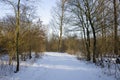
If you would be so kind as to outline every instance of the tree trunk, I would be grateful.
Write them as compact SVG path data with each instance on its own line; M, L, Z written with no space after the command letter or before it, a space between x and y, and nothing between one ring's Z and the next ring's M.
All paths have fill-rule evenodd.
M62 2L61 7L62 13L61 11L60 22L60 34L58 47L58 51L61 52L62 52L62 39L63 29L62 31L63 27L63 23L64 13L64 7L66 0L61 0Z
M58 47L58 50L60 53L62 50L61 49L62 48L62 21L61 21L61 26L60 26L60 37L59 37L59 45L58 45L59 47ZM62 19L61 19L62 20Z
M91 60L90 49L89 50L90 46L90 39L88 27L87 29L86 27L87 31L87 61L90 61Z
M85 34L86 36L85 32L85 28L83 26L83 30L85 42L87 53L87 59L85 60L90 61L91 60L90 56L90 52L89 47L90 47L89 42L89 33L88 28L86 28L87 30L87 40L86 38Z
M92 23L91 22L90 20L91 27L92 29L94 42L93 43L93 63L96 63L96 35L95 30Z
M113 0L114 8L114 52L117 56L118 54L118 36L117 27L118 29L117 23L118 25L117 20L117 11L116 0Z
M29 30L29 59L33 58L32 57L31 52L31 32L30 28L31 30L31 25L30 20L28 20ZM30 18L30 15L29 16Z
M14 72L18 72L19 70L19 33L20 21L20 0L18 0L17 10L16 14L17 12L16 17L16 52L17 62L16 71Z
M29 59L33 58L32 57L31 52L31 44L29 47Z
M96 49L97 51L96 47L97 49L96 44L96 35L95 31L94 24L92 21L91 14L90 13L90 9L89 5L88 0L86 0L86 4L85 2L86 8L86 12L87 10L86 15L90 23L91 29L92 27L93 39L93 63L96 63Z

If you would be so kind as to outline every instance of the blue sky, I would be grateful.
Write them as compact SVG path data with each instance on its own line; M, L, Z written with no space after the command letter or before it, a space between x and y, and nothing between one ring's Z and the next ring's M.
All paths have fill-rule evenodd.
M42 19L44 24L48 24L51 18L51 10L54 5L55 7L55 4L57 0L42 0L38 10L37 11L38 16L41 18L41 21Z
M39 6L38 4L37 8L37 12L36 10L38 18L42 18L40 19L42 20L44 24L49 24L49 22L51 18L51 10L54 5L55 7L55 4L57 0L40 0ZM12 12L10 6L4 4L4 5L0 3L0 18L1 18L5 16L10 14L14 14L13 11ZM39 1L39 0L38 0L38 1Z

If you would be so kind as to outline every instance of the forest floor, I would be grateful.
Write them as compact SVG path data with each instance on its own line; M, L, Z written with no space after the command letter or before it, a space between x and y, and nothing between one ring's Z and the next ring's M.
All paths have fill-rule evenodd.
M39 57L34 63L30 63L29 61L22 63L21 61L21 65L20 70L18 73L15 73L11 76L5 76L1 78L0 79L1 80L115 80L114 78L103 73L103 70L99 67L98 67L91 63L90 62L77 60L76 56L70 55L66 53L45 52L44 56L43 57L39 59Z

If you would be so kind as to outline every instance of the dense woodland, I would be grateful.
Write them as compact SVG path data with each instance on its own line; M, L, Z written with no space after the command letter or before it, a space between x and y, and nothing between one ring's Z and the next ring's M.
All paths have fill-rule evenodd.
M58 0L52 10L52 18L50 23L47 27L46 25L48 24L43 24L41 19L36 19L35 8L38 5L34 5L35 0L24 0L26 1L20 0L15 1L7 0L0 0L0 3L10 6L12 11L13 11L14 15L7 15L4 17L0 19L0 57L4 55L8 55L9 57L9 64L11 64L13 60L17 61L17 67L15 72L19 71L19 59L24 60L24 62L27 58L31 59L31 53L35 51L36 57L41 53L46 51L53 52L68 52L66 53L77 55L79 59L82 58L86 59L87 61L91 61L94 63L96 63L100 61L105 57L114 58L112 57L117 58L120 54L120 1L118 0ZM51 29L53 33L49 33L49 29Z

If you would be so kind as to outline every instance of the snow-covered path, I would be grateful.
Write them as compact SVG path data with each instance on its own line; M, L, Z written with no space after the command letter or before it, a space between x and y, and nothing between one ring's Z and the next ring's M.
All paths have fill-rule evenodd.
M101 69L97 67L93 64L88 63L84 61L79 61L73 56L67 54L61 53L54 53L50 52L48 53L46 52L42 59L38 59L34 64L30 65L29 65L26 67L21 68L21 71L13 75L12 80L114 80L113 78L109 76L108 78L108 76L103 74ZM23 64L22 66L24 66Z

